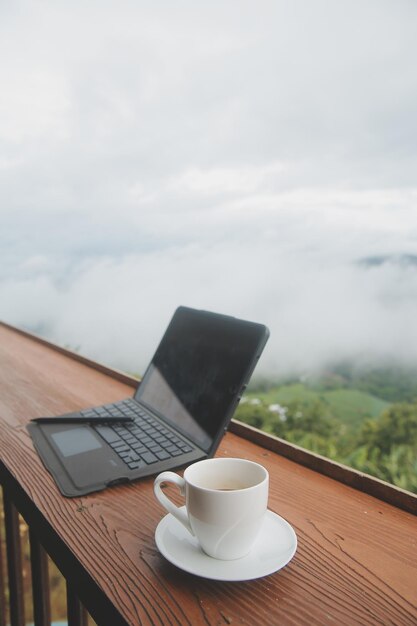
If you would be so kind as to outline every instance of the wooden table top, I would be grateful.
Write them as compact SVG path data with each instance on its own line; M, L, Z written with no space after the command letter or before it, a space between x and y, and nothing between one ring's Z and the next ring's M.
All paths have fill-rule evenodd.
M292 561L283 569L267 577L248 582L223 582L208 580L186 573L167 562L156 548L154 537L156 526L165 513L153 496L153 478L145 479L84 497L71 499L62 497L35 452L24 424L31 418L42 415L52 415L117 400L132 395L131 386L68 355L0 324L0 466L21 488L21 497L35 517L45 524L56 552L71 553L79 573L85 572L94 589L77 588L88 609L100 602L100 594L111 602L123 623L135 626L139 624L217 625L314 624L417 624L417 518L411 514L313 471L230 432L223 439L217 455L249 458L263 464L270 473L269 508L289 521L297 533L298 549Z

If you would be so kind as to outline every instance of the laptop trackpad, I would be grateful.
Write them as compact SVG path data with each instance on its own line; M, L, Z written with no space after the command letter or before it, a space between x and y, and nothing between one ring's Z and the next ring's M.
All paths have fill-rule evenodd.
M87 425L50 424L42 427L44 434L57 454L63 467L69 475L73 483L80 488L101 483L107 484L128 475L128 469L123 462L95 432L92 428Z

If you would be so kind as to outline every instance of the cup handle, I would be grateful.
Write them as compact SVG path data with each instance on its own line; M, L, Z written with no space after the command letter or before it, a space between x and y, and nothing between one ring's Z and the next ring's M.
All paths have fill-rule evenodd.
M179 487L181 495L185 497L185 480L174 472L166 471L157 476L154 482L154 494L163 507L180 522L181 522L188 531L194 536L194 534L189 521L187 513L182 510L171 502L171 500L165 495L161 489L161 484L167 482L171 482Z

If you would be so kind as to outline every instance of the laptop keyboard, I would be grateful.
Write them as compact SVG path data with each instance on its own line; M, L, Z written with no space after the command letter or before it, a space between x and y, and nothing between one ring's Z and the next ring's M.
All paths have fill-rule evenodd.
M101 416L124 415L134 418L134 422L117 422L109 424L93 426L96 431L111 447L118 456L127 464L130 469L136 469L141 466L143 462L150 464L190 452L194 449L173 431L154 418L133 400L127 399L119 402L81 411L84 416Z

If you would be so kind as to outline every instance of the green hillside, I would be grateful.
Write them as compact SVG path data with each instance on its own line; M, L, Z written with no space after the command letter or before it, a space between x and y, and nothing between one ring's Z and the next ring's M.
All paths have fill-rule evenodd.
M269 406L277 404L284 406L294 403L309 408L320 403L325 407L325 412L354 430L360 427L365 419L369 417L377 417L390 406L390 403L365 392L354 389L335 389L327 391L313 389L302 383L295 383L270 388L267 392L253 391L245 395L245 400L250 402L257 399L265 406Z
M325 399L331 408L337 418L356 427L361 425L366 417L377 417L386 409L390 406L390 403L364 392L348 389L330 391L325 393Z
M343 463L392 483L417 494L417 370L414 366L408 370L394 365L365 370L344 363L315 376L307 376L302 380L293 378L281 381L262 380L252 385L243 398L235 414L235 418L295 444Z

